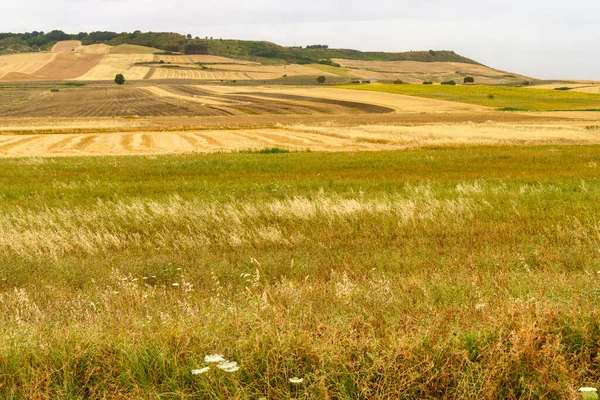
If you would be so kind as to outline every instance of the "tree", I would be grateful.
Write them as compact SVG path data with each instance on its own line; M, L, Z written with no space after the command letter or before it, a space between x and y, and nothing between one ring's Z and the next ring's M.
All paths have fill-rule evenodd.
M119 85L123 85L125 83L125 79L123 75L124 74L117 74L114 79L115 83Z
M191 34L187 34L186 37L189 41L190 40L192 39L192 35Z
M473 77L469 76L468 76L464 78L464 83L474 83L475 81Z
M318 78L316 79L319 84L321 84L325 83L326 79L326 77L324 76L318 76L320 77L316 77Z

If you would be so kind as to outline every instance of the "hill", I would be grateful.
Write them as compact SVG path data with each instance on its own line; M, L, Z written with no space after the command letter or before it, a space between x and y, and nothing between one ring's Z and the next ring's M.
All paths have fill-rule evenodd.
M344 58L320 59L322 54L352 57L344 50L331 50L321 46L304 50L319 55L319 61L310 63L292 63L293 57L281 58L256 57L242 52L248 50L248 44L257 42L231 41L244 44L229 47L230 56L224 56L218 49L209 54L182 54L178 52L164 51L167 41L158 44L153 38L165 38L164 34L156 36L142 34L136 44L120 44L124 37L110 39L111 45L103 43L85 45L82 40L66 40L57 42L47 51L35 51L25 48L21 53L0 55L0 81L62 81L67 80L90 81L112 81L116 74L125 74L127 81L186 81L243 82L289 84L315 84L318 76L325 76L327 83L349 83L353 81L402 81L408 83L421 83L425 81L440 82L450 80L461 81L467 75L475 77L478 83L502 85L520 84L526 77L496 70L476 63L402 60L360 60ZM387 53L358 53L353 55L365 58L381 57ZM417 60L428 57L419 52L414 52L407 55ZM7 42L24 44L21 38L3 38ZM399 58L398 54L387 54L388 58ZM219 45L228 41L216 40ZM274 51L285 48L277 46ZM436 52L435 57L443 57ZM153 43L156 47L147 47ZM432 58L431 52L425 52Z
M27 33L0 33L0 54L7 54L48 50L58 41L80 40L83 45L100 44L117 45L128 44L155 48L167 52L175 52L188 55L212 55L263 62L305 64L319 63L337 66L331 59L333 58L368 61L406 61L429 62L452 62L472 64L480 64L475 61L459 55L451 51L417 51L393 53L379 52L365 52L348 49L331 49L326 45L315 45L303 47L287 47L263 41L225 40L224 39L202 38L168 32L146 32L120 33L99 31L87 33L69 34L57 30L47 33L34 31Z

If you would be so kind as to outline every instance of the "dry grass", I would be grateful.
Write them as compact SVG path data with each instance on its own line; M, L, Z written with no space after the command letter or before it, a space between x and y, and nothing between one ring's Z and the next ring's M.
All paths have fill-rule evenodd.
M600 239L597 170L599 148L582 146L554 148L448 148L372 154L252 154L139 158L1 160L3 195L0 217L0 398L338 398L342 399L433 398L574 398L579 386L597 386L600 377L594 363L600 332L597 322L597 292ZM239 371L229 373L215 368L196 376L190 372L204 366L207 354L221 354L239 364ZM289 382L292 377L304 378L300 385Z

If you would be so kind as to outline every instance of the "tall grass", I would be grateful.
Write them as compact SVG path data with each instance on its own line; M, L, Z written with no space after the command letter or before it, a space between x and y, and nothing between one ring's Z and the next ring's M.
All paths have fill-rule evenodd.
M600 248L598 146L517 148L434 148L414 151L366 154L324 154L310 153L72 159L1 160L0 259L0 398L461 398L572 398L580 386L597 386L600 378L596 363L600 333L597 313ZM207 354L219 354L239 364L239 371L227 372L203 360ZM207 373L192 375L192 370L211 366Z

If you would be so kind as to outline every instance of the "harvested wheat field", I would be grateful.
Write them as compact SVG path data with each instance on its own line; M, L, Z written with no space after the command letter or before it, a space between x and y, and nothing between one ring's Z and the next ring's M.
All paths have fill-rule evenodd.
M359 78L389 80L399 79L411 83L420 83L424 81L438 82L450 80L462 81L465 76L473 76L478 83L512 84L519 83L529 78L524 76L494 69L481 65L451 62L432 62L400 61L369 61L338 59L331 60L348 69L348 73Z
M159 132L151 130L118 133L35 134L21 135L0 134L0 157L88 156L93 155L121 155L230 152L276 148L294 151L384 151L426 146L479 145L600 144L600 133L588 130L584 126L567 128L563 125L526 125L489 123L484 125L458 124L453 125L441 124L408 127L402 126L359 125L352 127L339 126L282 125L274 129L237 129L217 130L213 129Z
M55 93L36 90L19 92L18 96L30 96L24 100L0 102L1 128L0 153L3 157L191 153L229 152L278 148L294 151L376 151L435 145L566 144L594 144L600 142L598 131L589 127L594 123L593 114L580 115L588 120L562 118L562 114L543 114L501 113L482 106L380 92L318 88L267 87L263 86L242 87L209 85L104 86L67 88Z

